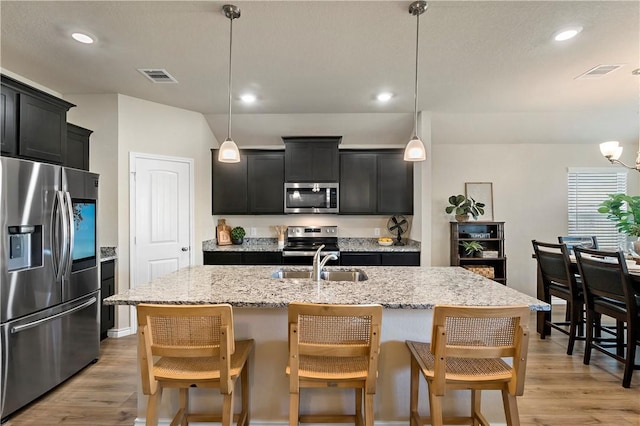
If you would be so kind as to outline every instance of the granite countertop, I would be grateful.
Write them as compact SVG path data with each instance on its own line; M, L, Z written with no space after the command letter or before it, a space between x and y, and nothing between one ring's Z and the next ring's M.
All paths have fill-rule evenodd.
M403 246L383 246L379 245L376 238L338 238L338 246L341 252L420 252L420 242L412 240L402 240L407 244ZM245 238L243 245L234 245L218 246L215 240L211 240L203 241L202 248L203 251L253 251L276 252L283 250L277 246L277 239L273 238Z
M102 246L104 247L100 247L100 261L103 262L117 259L117 252L116 247L110 247Z
M386 308L399 309L431 309L438 304L478 306L491 306L525 304L533 310L550 310L548 304L459 267L366 267L358 268L367 274L368 280L359 282L315 281L311 279L284 278L271 278L272 273L280 268L276 266L222 266L200 265L188 267L156 279L149 283L106 298L104 303L108 305L135 305L139 303L184 304L228 303L235 307L284 308L293 300L314 303L337 303L350 304L379 303ZM286 267L287 270L310 270L310 267ZM327 271L351 269L343 267L326 267Z

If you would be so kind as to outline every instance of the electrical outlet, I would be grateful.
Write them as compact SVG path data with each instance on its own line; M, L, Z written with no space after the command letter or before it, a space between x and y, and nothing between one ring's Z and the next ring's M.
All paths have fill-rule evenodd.
M251 227L250 230L250 236L256 236L257 234L256 228L255 227Z
M374 235L376 236L380 236L380 228L374 228Z

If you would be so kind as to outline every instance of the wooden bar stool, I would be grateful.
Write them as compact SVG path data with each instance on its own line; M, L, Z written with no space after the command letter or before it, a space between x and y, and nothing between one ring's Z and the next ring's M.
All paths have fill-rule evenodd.
M289 304L288 312L289 332L289 364L285 371L290 377L290 426L298 425L299 422L353 422L358 425L372 426L374 415L373 402L376 389L378 357L380 346L380 333L383 308L379 305L340 305L297 303ZM299 410L300 388L355 388L355 414L318 415L300 415Z
M161 305L141 304L137 306L139 357L143 392L148 398L146 426L156 426L158 421L157 409L160 404L163 388L179 388L180 406L170 425L188 425L190 421L207 422L221 422L223 426L229 426L232 420L237 422L238 426L247 426L249 422L248 358L254 346L254 339L235 341L234 336L232 306L227 304L213 305ZM189 391L190 387L205 388L218 388L223 397L223 409L221 414L189 414ZM233 414L233 398L236 382L240 377L242 408L240 413ZM155 362L153 357L160 357Z
M516 397L523 394L528 344L528 324L530 313L528 306L500 307L478 307L436 306L434 312L431 344L412 341L406 342L411 354L410 405L410 426L429 424L439 426L445 424L490 425L481 412L481 390L501 390L507 425L520 425ZM471 390L471 416L443 417L443 396L448 390ZM420 417L418 409L419 372L424 376L428 386L431 417ZM512 358L512 367L504 361L505 357Z

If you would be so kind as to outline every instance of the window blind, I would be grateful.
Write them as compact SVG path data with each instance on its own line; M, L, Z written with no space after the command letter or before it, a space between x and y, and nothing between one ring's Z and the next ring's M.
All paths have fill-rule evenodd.
M614 221L608 220L605 214L598 213L598 207L600 203L608 198L608 194L619 193L626 193L627 187L627 172L611 170L603 171L589 171L569 170L568 175L568 236L596 235L600 249L609 250L616 250L621 246L626 248L626 235L618 233Z

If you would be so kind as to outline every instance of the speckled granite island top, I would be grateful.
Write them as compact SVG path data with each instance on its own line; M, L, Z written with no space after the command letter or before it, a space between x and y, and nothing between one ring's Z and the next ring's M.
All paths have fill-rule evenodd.
M150 283L128 290L105 299L104 303L110 305L134 305L140 303L172 303L183 304L228 303L235 307L286 308L289 302L298 301L317 303L341 303L348 304L379 303L386 308L399 309L431 309L438 304L489 306L527 304L533 310L550 310L548 304L459 267L359 267L369 278L360 282L324 281L317 282L311 279L284 278L280 279L270 277L280 267L274 266L221 266L201 265L186 268L156 279ZM283 267L288 270L310 270L310 267ZM327 267L328 271L348 269L343 267Z

